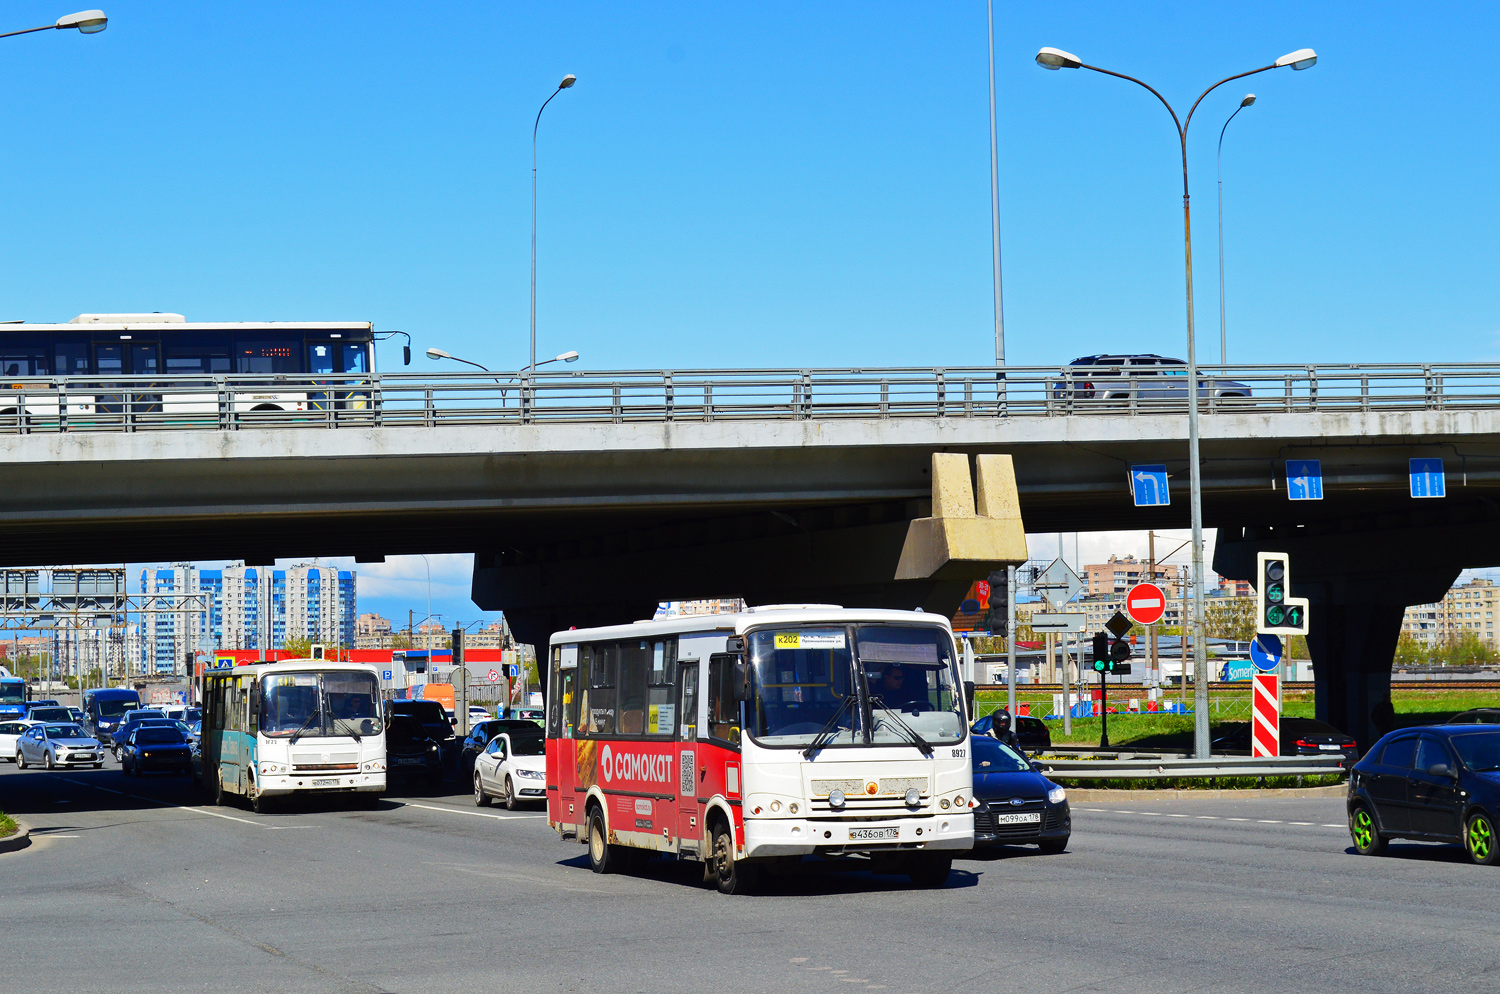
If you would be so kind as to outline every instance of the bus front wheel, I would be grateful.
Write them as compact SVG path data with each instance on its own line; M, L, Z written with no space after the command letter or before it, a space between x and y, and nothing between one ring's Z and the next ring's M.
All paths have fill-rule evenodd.
M759 868L735 857L732 835L727 824L721 821L714 824L712 858L715 869L715 881L718 890L725 895L744 894L753 891L759 880Z
M224 787L222 769L218 775L213 793L213 804L217 806L225 806L228 802L228 798Z
M952 856L940 855L928 855L921 857L916 857L908 867L907 874L913 885L924 888L940 888L945 885L951 873L953 860Z

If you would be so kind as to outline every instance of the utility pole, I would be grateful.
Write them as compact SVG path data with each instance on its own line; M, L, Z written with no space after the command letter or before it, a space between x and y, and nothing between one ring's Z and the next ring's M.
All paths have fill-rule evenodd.
M1148 629L1148 648L1147 681L1152 686L1160 686L1160 675L1158 667L1157 640L1156 625L1150 625ZM1148 578L1151 583L1156 584L1156 567L1154 547L1154 531L1148 531Z

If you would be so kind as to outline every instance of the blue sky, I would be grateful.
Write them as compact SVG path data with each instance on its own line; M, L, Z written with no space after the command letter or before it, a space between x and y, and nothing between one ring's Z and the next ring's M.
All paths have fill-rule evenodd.
M536 110L565 72L580 80L547 108L540 140L539 354L580 350L580 369L981 364L993 361L985 4L759 3L721 4L167 3L111 2L109 30L91 37L56 31L0 41L7 147L1 319L64 320L82 311L175 310L197 320L365 319L413 334L418 352L435 345L498 369L524 365L527 345L530 130ZM1230 358L1240 362L1465 361L1499 359L1500 196L1494 183L1500 100L1485 54L1500 37L1494 4L999 3L996 14L1002 240L1009 361L1047 365L1099 350L1184 352L1180 182L1175 135L1165 111L1138 86L1085 71L1043 72L1031 59L1042 44L1145 78L1182 109L1209 83L1307 45L1322 59L1308 72L1275 71L1223 87L1204 102L1190 134L1201 358L1218 357L1213 147L1221 124L1247 90L1260 99L1230 127L1224 166ZM2 28L48 23L69 8L29 1L5 5Z

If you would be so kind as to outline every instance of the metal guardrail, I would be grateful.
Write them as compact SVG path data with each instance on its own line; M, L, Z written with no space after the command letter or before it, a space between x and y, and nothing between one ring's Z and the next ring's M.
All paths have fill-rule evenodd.
M533 379L510 373L379 374L338 377L252 374L207 376L11 377L0 380L0 433L312 427L328 428L559 423L615 423L680 421L1127 416L1186 413L1188 393L1181 367L1163 367L1161 374L1096 367L992 367L554 372L538 371ZM1204 414L1500 409L1500 363L1201 367L1200 394Z
M1076 779L1153 779L1191 777L1286 776L1306 776L1340 774L1346 772L1343 760L1320 756L1271 757L1212 757L1202 760L1190 758L1039 760L1046 773L1060 777Z

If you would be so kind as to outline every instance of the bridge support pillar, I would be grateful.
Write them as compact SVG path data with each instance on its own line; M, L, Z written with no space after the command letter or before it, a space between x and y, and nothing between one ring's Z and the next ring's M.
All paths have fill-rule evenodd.
M1494 530L1466 522L1403 523L1346 521L1336 529L1317 530L1297 527L1219 528L1213 566L1222 576L1256 583L1256 552L1285 552L1290 558L1291 596L1308 597L1310 624L1307 642L1314 672L1316 717L1352 735L1365 750L1394 725L1390 688L1394 654L1406 606L1441 600L1465 566L1492 547Z
M1391 681L1392 662L1406 605L1364 603L1346 604L1317 600L1310 604L1312 622L1307 640L1314 667L1316 717L1354 736L1361 749L1367 749L1392 726Z

